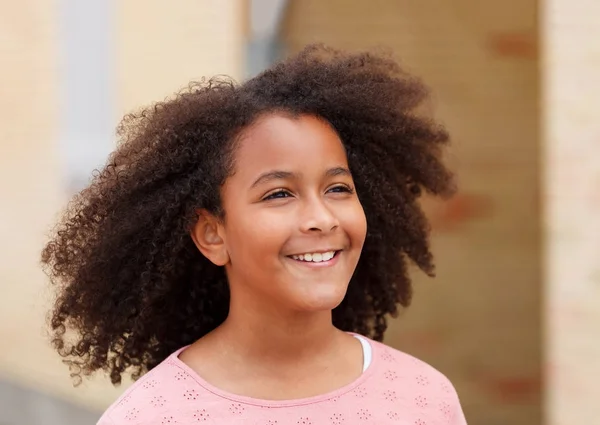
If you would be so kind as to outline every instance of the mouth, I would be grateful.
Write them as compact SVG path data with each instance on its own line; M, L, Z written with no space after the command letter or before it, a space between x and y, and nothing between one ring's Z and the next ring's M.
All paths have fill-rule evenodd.
M326 251L321 251L309 253L299 254L286 256L290 259L298 263L309 266L328 266L332 265L336 262L339 257L342 250L330 250Z

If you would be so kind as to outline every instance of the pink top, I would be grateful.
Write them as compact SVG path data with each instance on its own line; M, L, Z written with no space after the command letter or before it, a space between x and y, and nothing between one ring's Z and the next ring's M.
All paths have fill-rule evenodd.
M368 425L384 425L388 424L409 425L467 425L455 389L446 377L429 365L409 355L369 339L372 349L372 363L356 381L333 392L304 399L277 401L263 400L231 394L217 388L205 381L177 357L185 347L174 353L132 385L102 416L97 425L135 425L192 424L199 423L219 425Z

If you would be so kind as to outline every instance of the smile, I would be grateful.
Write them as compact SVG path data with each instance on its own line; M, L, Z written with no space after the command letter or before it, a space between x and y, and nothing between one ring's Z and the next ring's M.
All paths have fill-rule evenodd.
M293 259L300 262L311 263L325 263L329 262L337 256L340 251L331 250L331 251L322 252L308 253L288 256Z

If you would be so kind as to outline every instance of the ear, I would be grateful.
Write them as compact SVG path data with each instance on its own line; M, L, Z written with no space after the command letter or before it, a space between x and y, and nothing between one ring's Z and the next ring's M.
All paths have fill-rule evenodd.
M198 220L192 229L191 236L195 244L202 254L215 265L219 266L223 266L229 262L229 256L224 241L222 224L220 220L206 210L198 210Z

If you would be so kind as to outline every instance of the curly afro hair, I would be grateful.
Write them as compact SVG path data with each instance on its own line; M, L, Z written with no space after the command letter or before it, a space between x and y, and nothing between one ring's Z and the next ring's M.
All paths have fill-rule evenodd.
M409 306L412 286L407 272L409 260L430 276L434 270L428 241L429 225L417 199L423 191L435 195L450 195L454 189L452 174L442 163L441 152L449 137L445 129L415 112L429 94L420 81L405 73L391 57L367 52L349 53L314 44L240 85L222 77L191 84L172 98L124 117L117 130L120 142L103 169L95 173L89 185L74 197L50 242L45 247L42 254L43 267L59 291L49 320L53 345L78 379L100 369L109 373L113 384L118 384L127 373L135 380L178 348L191 343L220 325L229 313L229 291L224 270L203 257L189 236L200 208L221 216L220 188L233 170L236 136L259 117L267 113L312 114L328 121L337 131L345 147L358 194L367 217L368 231L361 257L343 302L333 311L333 322L339 329L362 334L382 341L388 315L396 316L399 306Z

